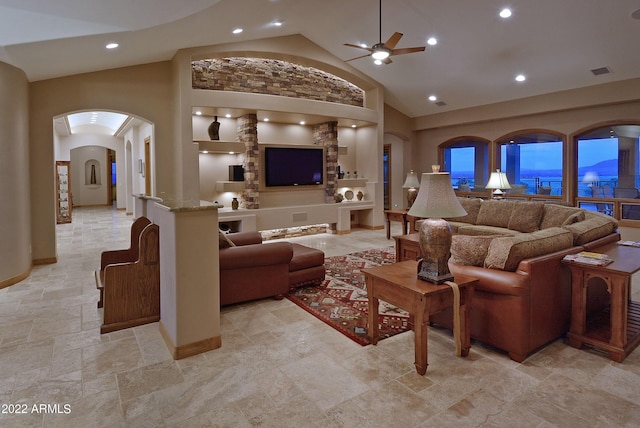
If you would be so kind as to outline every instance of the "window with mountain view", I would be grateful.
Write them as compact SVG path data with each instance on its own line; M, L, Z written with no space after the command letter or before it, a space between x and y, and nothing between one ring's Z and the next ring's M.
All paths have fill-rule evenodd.
M639 197L640 179L639 173L640 155L640 126L634 125L615 125L602 127L586 132L577 138L577 197L613 199L629 199L634 200ZM640 205L630 201L620 203L620 218L640 220ZM608 215L613 215L613 203L605 201L591 204L581 203L580 206L587 209L593 209Z
M556 196L561 196L563 191L563 144L562 137L548 133L536 132L529 132L510 136L498 142L499 163L501 171L505 172L512 187L512 193L535 194L542 194Z
M488 180L488 141L470 138L459 138L443 143L440 147L442 151L444 161L443 170L450 172L452 183L455 188L461 191L484 191L484 186Z

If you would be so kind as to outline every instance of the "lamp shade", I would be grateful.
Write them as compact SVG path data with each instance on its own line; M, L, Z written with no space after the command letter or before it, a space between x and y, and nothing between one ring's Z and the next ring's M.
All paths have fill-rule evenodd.
M446 172L439 173L422 173L421 184L417 197L408 214L412 216L424 218L445 218L460 217L466 215L467 213L458 200L455 194L451 181L450 174Z
M489 189L510 189L511 187L507 178L506 174L498 169L494 172L491 173L490 178L488 182L485 187Z
M416 189L420 187L420 184L418 180L417 175L413 170L410 170L407 175L406 179L402 187L406 189L410 188L414 188Z
M592 183L597 182L599 181L599 177L597 173L598 172L590 171L589 171L585 173L585 174L582 181Z

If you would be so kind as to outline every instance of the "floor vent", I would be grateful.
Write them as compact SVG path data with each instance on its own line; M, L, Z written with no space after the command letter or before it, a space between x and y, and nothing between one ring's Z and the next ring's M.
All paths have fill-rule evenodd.
M611 69L608 67L599 67L601 68L592 69L591 71L594 76L597 76L611 73Z

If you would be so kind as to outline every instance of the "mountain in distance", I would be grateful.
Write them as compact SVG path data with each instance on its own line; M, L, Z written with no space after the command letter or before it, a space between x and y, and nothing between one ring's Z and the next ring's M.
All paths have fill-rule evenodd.
M582 176L587 172L596 172L600 177L613 176L618 176L618 159L608 159L589 166L586 166L578 168L578 175ZM521 168L520 174L522 178L535 177L562 177L562 170L558 169L550 169L546 170L542 169L534 169ZM456 173L456 178L473 178L474 176L473 171L460 171Z

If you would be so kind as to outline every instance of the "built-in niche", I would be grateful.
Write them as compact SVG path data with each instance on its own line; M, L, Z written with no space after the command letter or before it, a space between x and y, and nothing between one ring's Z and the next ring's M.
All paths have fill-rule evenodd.
M85 185L90 186L97 186L101 185L101 175L100 164L96 159L90 159L85 162L84 170L85 172Z

